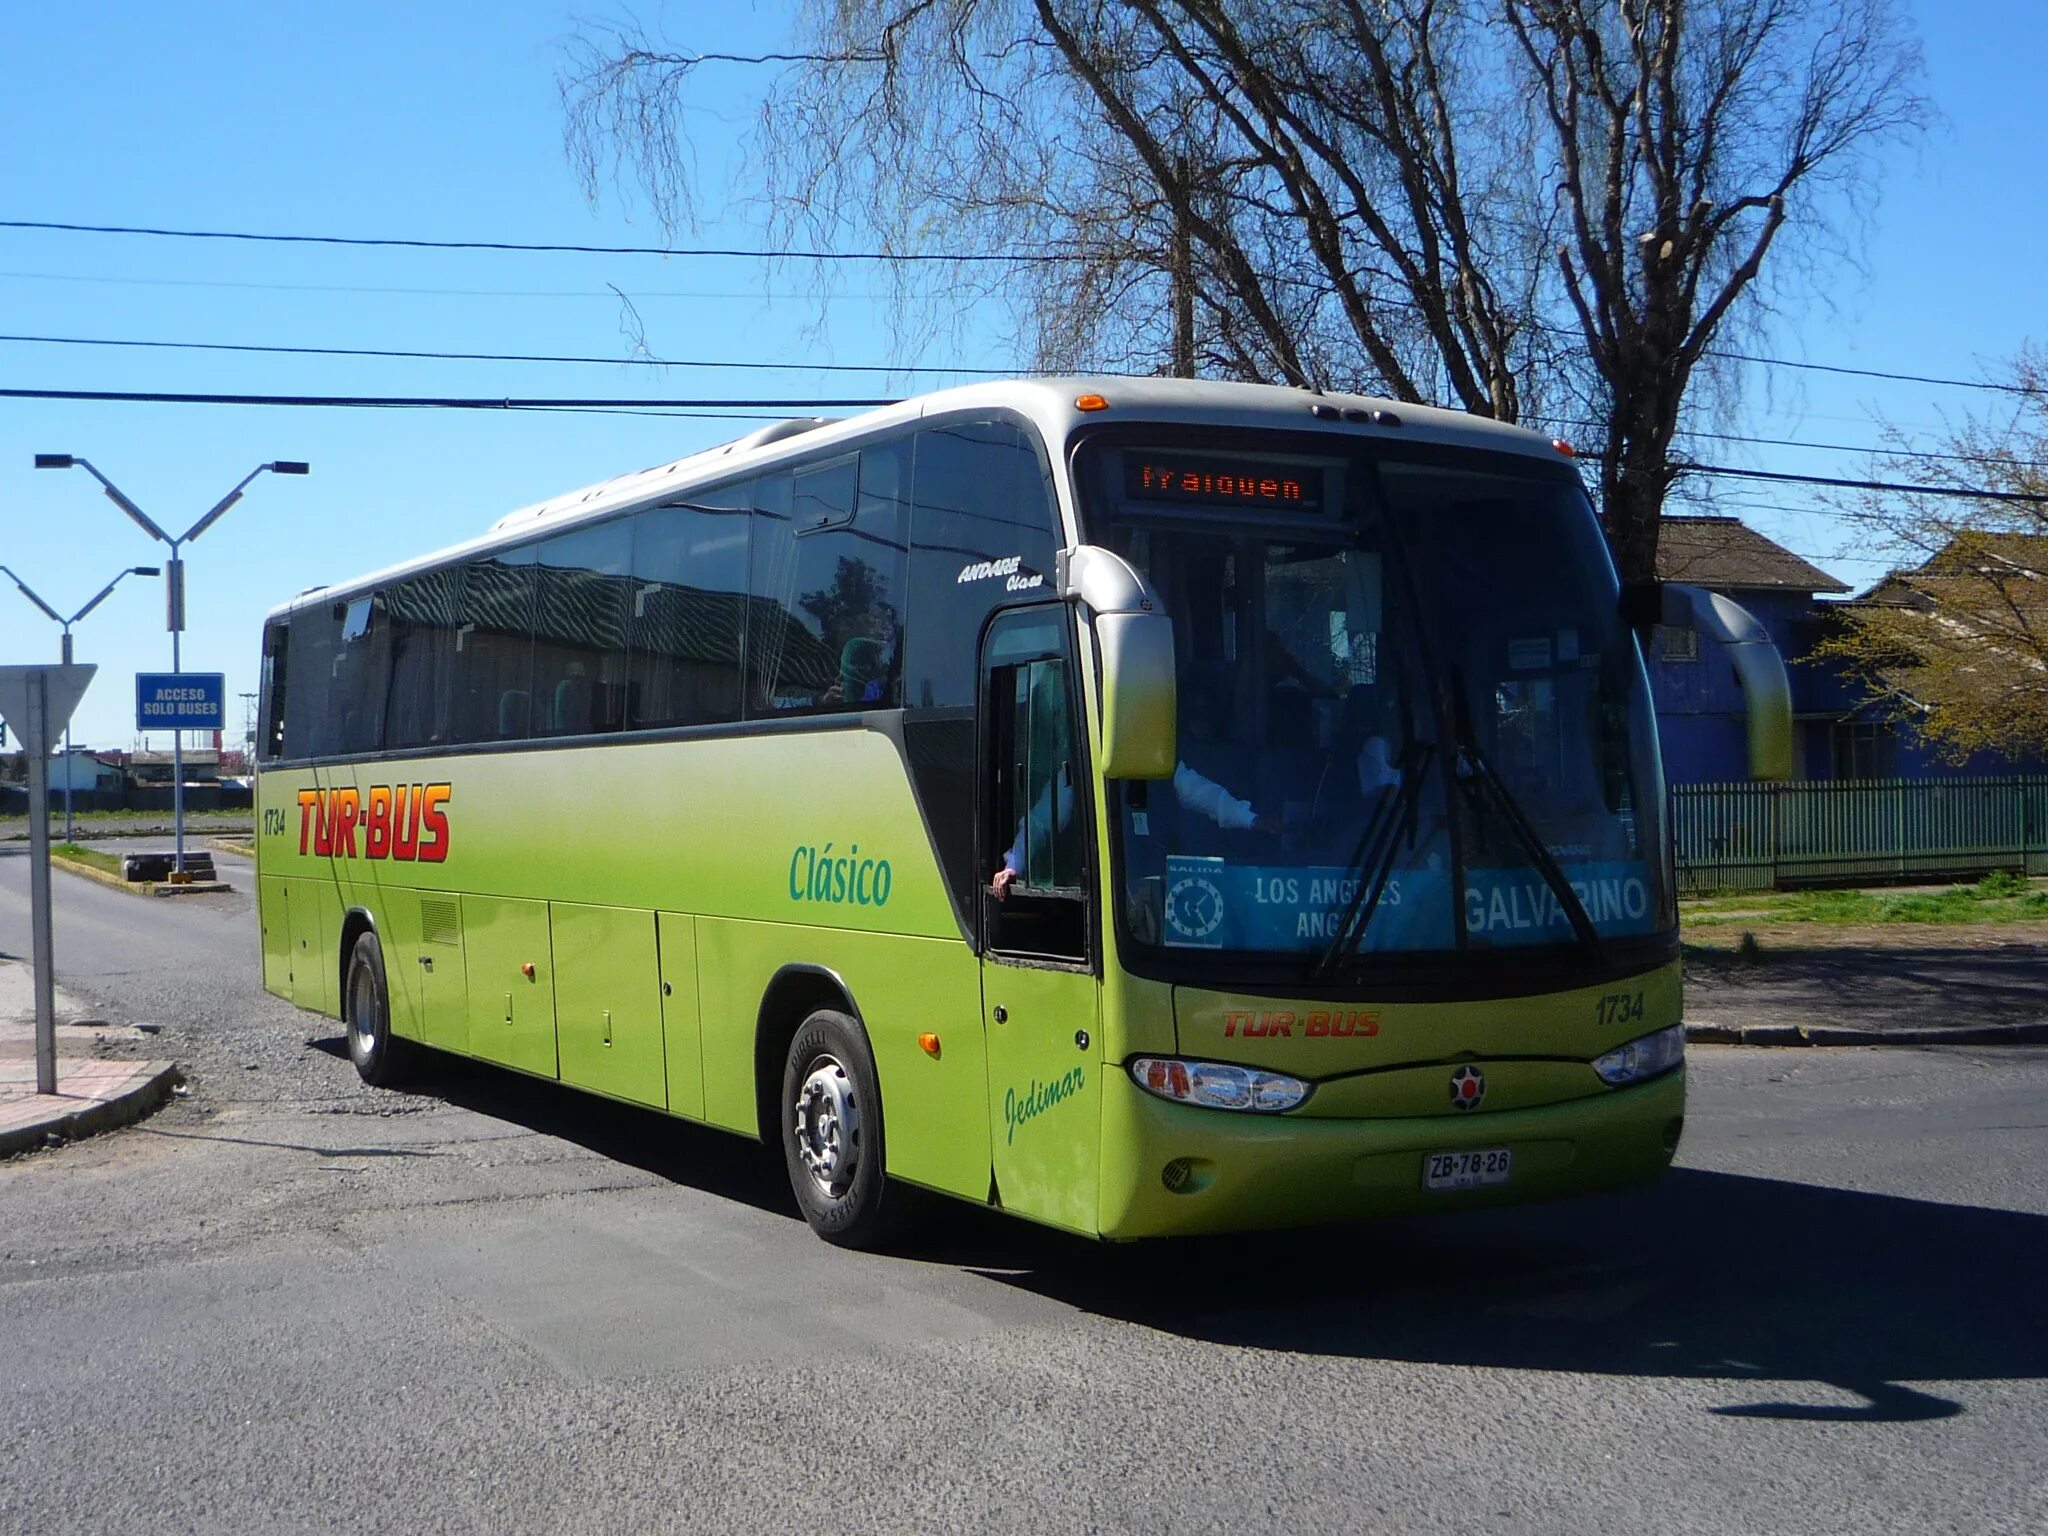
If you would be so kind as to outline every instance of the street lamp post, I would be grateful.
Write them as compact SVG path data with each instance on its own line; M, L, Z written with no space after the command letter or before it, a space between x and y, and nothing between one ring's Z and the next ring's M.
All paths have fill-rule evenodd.
M158 567L129 567L118 573L92 598L68 618L59 614L16 573L1 563L0 568L15 584L24 596L62 629L60 660L66 666L73 664L72 628L110 595L121 580L130 574L155 577L161 573ZM67 717L65 733L66 776L65 781L65 843L73 842L73 762L70 723Z
M247 486L262 472L303 476L310 472L304 461L274 461L257 466L181 535L173 537L153 521L88 460L71 454L36 454L33 462L38 469L83 469L99 482L107 496L148 534L168 546L170 553L164 568L166 583L166 623L172 639L173 675L181 671L181 636L185 627L184 572L180 548L197 538L241 499ZM174 783L175 869L182 875L184 868L184 784L182 762L182 731L173 732Z

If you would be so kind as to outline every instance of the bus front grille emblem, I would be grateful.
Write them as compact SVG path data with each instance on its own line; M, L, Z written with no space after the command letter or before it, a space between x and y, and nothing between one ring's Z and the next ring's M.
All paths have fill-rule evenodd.
M1458 1069L1449 1079L1449 1088L1452 1105L1456 1110L1467 1111L1477 1108L1483 1100L1485 1092L1485 1080L1483 1074L1476 1068L1465 1066Z

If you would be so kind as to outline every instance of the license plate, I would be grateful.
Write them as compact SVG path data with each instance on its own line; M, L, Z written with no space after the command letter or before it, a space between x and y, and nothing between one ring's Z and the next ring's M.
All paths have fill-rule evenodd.
M1423 1161L1423 1184L1428 1190L1451 1190L1503 1184L1511 1177L1513 1154L1511 1148L1490 1148L1426 1154Z

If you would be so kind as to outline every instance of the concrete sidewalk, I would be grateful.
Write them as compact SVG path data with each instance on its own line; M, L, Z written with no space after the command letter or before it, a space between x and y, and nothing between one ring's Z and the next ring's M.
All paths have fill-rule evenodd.
M100 1053L109 1040L140 1041L150 1037L130 1027L75 1022L87 1015L59 989L56 1000L57 1093L48 1096L36 1093L33 972L24 962L0 959L0 1157L56 1140L68 1140L127 1124L149 1114L169 1096L180 1075L173 1061L107 1057Z

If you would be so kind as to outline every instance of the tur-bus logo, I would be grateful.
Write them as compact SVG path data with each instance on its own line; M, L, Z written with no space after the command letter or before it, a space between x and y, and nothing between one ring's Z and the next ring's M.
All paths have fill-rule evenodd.
M300 854L358 858L357 832L362 832L362 858L442 863L447 858L451 831L445 806L453 791L449 782L424 784L370 785L366 798L353 787L302 790L296 795L301 812Z

